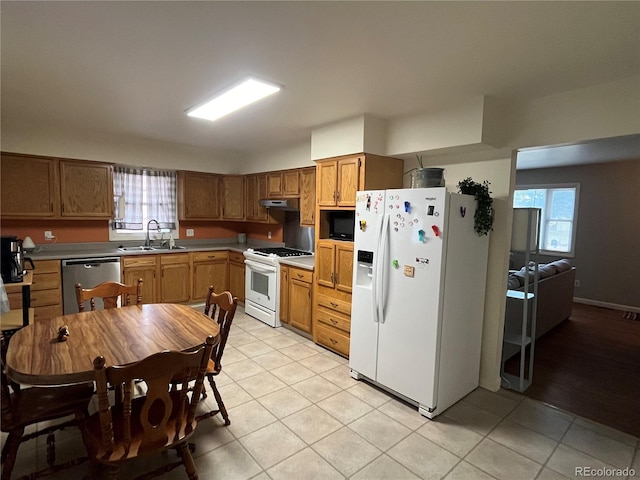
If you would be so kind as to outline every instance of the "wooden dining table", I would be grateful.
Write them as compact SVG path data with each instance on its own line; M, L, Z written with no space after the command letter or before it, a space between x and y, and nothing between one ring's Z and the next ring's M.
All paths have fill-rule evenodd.
M22 384L43 386L50 385L62 385L86 382L94 379L93 359L103 355L107 365L124 365L141 360L152 354L166 350L183 351L203 344L209 334L219 341L219 328L216 321L189 306L178 304L144 304L117 308L92 311L41 319L21 329L11 337L6 359L7 374L11 380ZM64 341L58 341L58 333L61 326L67 326L69 334Z

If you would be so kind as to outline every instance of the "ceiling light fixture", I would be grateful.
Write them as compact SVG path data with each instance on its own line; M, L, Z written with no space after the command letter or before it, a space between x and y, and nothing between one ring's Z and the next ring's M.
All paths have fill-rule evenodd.
M199 105L187 110L187 115L212 121L216 120L224 116L281 90L280 86L250 77L203 104Z

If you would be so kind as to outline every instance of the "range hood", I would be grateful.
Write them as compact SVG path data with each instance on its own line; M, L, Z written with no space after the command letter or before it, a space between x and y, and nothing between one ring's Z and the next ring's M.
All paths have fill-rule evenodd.
M290 198L288 199L276 199L278 200L270 199L263 199L259 200L259 205L268 208L273 208L282 210L295 211L299 211L299 198Z

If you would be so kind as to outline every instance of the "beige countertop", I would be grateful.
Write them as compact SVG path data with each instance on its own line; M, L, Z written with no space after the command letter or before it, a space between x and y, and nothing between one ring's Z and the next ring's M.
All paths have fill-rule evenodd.
M284 265L292 266L304 269L310 270L314 270L315 264L315 256L303 256L301 257L291 257L281 258L280 263Z

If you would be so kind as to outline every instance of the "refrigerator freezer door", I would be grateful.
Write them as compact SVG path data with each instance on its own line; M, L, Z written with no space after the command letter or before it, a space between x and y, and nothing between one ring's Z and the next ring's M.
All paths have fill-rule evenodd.
M354 249L354 275L353 279L349 365L352 370L369 378L375 380L376 376L378 332L378 326L375 309L375 293L373 281L378 260L377 250L383 214L385 210L384 191L361 191L356 194ZM359 260L359 252L372 252L372 263L368 264ZM365 275L370 271L371 277ZM361 254L360 258L367 256Z
M447 203L449 198L445 188L389 190L385 192L386 211L389 218L388 227L387 260L382 264L384 281L378 295L382 301L384 318L379 323L377 373L375 381L428 408L435 406L437 395L437 380L443 273L444 255L444 240L447 230Z

